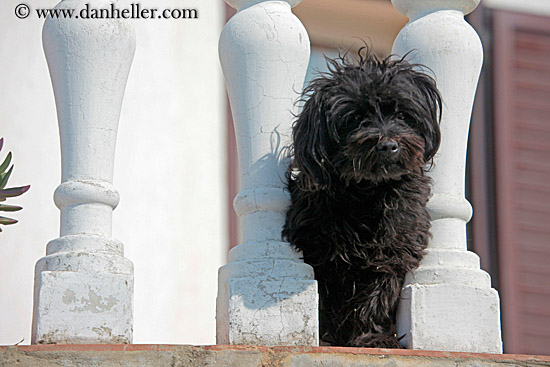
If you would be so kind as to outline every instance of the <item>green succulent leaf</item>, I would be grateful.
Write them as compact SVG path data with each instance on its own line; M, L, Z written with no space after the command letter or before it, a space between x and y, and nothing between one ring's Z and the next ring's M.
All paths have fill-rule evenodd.
M0 166L0 173L3 173L7 168L11 162L12 156L12 154L13 153L9 152L3 162Z
M0 202L4 201L8 198L20 196L30 189L30 185L17 187L5 188L13 171L14 167L11 163L12 159L12 154L10 151L0 165ZM0 204L0 212L15 212L21 210L22 207L14 205ZM1 226L14 224L18 222L16 219L0 216L0 232L2 232ZM0 151L3 149L4 138L0 138Z
M17 187L5 189L0 190L0 201L2 201L9 197L15 197L21 195L27 191L30 187L30 185L26 185L28 186Z
M14 224L18 222L17 220L5 217L0 216L0 224L5 225L9 225Z
M0 211L13 212L18 211L22 209L22 207L13 205L0 204Z
M0 170L0 189L4 189L6 185L13 170L14 165L13 164L7 172L2 172L4 171Z

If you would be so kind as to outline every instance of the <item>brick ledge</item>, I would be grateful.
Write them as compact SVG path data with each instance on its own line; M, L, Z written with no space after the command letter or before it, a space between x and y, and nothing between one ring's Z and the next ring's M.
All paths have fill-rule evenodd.
M429 367L450 366L481 366L486 367L497 366L501 367L550 366L550 356L466 353L457 352L333 347L288 347L236 346L223 345L205 346L176 345L104 344L74 345L63 345L0 346L0 366L42 367L59 366L153 366L157 367L180 366L190 367L197 366L273 367L316 366L326 365L331 366L425 366Z

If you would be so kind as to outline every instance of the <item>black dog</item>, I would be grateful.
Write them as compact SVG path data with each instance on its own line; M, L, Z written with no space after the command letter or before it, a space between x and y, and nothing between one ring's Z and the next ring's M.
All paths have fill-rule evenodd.
M413 65L404 60L379 59L364 49L359 52L359 62L343 57L329 61L329 71L312 81L303 93L304 107L293 127L293 160L287 179L292 201L283 231L283 237L303 252L304 261L314 267L320 295L320 335L323 343L333 345L401 348L395 324L397 306L405 274L418 266L430 236L430 219L426 206L430 193L431 179L424 174L440 144L439 122L442 104L434 79L417 70L418 65Z

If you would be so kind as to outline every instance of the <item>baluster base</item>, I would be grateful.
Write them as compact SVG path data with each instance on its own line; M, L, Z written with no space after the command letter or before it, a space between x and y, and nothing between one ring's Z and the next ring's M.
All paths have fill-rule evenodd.
M300 345L315 346L319 345L318 328L318 300L317 283L313 276L313 269L299 258L299 254L293 250L288 243L273 241L265 243L249 243L240 245L230 251L230 263L220 268L218 282L217 313L217 344L248 345L264 345L268 346L283 345Z
M497 291L491 288L483 288L444 284L433 284L427 285L415 283L406 285L402 291L398 312L398 336L404 336L401 342L408 349L480 353L502 353L502 344L500 327L499 298Z
M133 266L130 260L117 255L92 253L60 253L41 258L36 265L34 293L34 305L31 344L64 344L131 343L133 334Z
M317 282L313 280L306 280L300 281L287 279L277 280L265 280L253 278L243 278L239 279L221 279L219 283L219 292L217 302L217 344L245 345L286 346L302 345L311 346L318 346L318 310Z

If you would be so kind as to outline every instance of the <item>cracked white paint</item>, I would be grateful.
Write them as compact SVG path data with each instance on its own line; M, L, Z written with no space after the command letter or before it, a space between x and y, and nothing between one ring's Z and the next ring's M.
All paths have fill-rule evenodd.
M32 343L128 343L132 341L133 289L133 265L123 254L123 244L112 238L112 211L119 203L119 195L112 183L117 129L123 95L135 48L135 37L132 25L126 20L47 19L43 27L43 42L54 91L58 115L62 160L62 183L55 191L54 200L61 212L60 238L48 242L46 253L36 264ZM55 8L84 8L85 0L64 0ZM107 8L111 1L97 0L94 6Z
M310 54L309 39L303 25L291 12L291 7L301 1L283 1L225 0L239 11L226 25L220 37L219 51L234 120L239 158L241 190L234 200L234 209L242 218L244 243L231 250L228 264L220 268L217 304L217 342L222 344L287 345L318 345L317 286L312 270L287 243L281 241L281 232L290 197L285 188L285 174L289 163L287 152L291 135L291 127L297 108L295 104L303 85Z
M477 34L464 20L464 15L474 10L481 0L391 0L397 10L409 17L409 22L401 31L394 42L393 53L398 57L413 51L407 58L410 62L426 65L435 78L443 99L443 114L441 123L442 143L434 161L434 167L430 174L434 181L433 196L427 206L432 217L432 240L420 267L407 276L398 313L398 333L405 336L402 341L408 348L433 350L502 353L498 292L491 288L490 276L480 268L478 255L467 251L466 225L472 214L472 208L464 196L466 150L471 111L483 56L482 46Z

